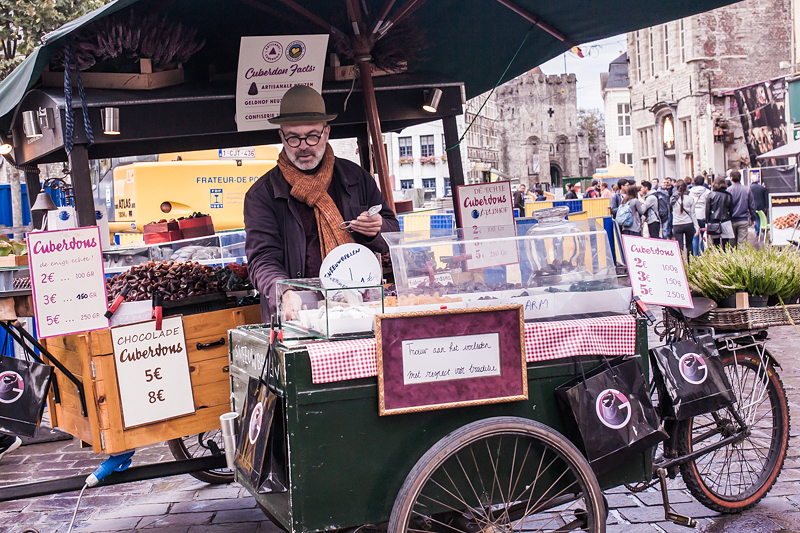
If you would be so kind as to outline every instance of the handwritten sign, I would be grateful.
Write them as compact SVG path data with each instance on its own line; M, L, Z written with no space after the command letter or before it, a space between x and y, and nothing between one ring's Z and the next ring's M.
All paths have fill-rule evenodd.
M444 273L439 273L434 275L434 282L442 285L446 285L454 282L452 275L449 271ZM430 283L430 276L421 276L419 277L408 278L408 288L415 288L424 283Z
M28 233L29 260L37 329L40 338L68 335L75 333L107 328L110 322L103 316L107 308L107 300L101 249L101 240L98 226L73 229Z
M241 37L239 60L237 72L236 103L236 119L238 131L266 130L279 127L268 122L269 119L278 116L282 97L287 90L297 85L308 85L321 94L325 57L329 35L300 35L284 36Z
M517 243L514 239L502 240L495 240L504 237L516 237L510 181L500 181L496 182L457 186L456 192L465 241L472 241L465 244L465 252L472 257L467 262L467 269L472 270L507 265L519 262Z
M679 247L677 241L654 239L623 235L622 241L632 287L634 295L640 297L646 304L688 308L693 307L691 296Z
M377 285L381 283L382 277L381 266L374 253L361 244L348 243L334 248L322 261L319 275L322 286L328 289L347 288L352 288Z
M405 384L425 383L475 377L500 375L500 362L499 335L495 333L478 335L468 335L409 340L402 342L403 367Z
M510 303L518 304L522 305L525 320L533 320L543 318L550 318L555 316L556 312L554 300L554 296L551 292L550 294L536 294L529 296L514 297L510 299Z
M171 317L163 319L161 331L155 330L155 320L111 329L115 365L122 409L124 428L130 428L194 413L194 403L182 317Z

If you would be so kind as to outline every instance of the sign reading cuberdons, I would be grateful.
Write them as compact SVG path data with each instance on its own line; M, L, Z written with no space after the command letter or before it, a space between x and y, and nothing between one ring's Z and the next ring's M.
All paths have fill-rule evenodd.
M182 317L164 318L161 330L156 330L154 320L111 329L114 353L114 358L123 417L123 424L126 429L194 413L194 403Z

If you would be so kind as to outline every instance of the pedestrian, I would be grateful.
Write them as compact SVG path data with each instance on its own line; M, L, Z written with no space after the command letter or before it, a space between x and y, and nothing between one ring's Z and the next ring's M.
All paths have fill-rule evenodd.
M513 207L519 210L520 216L524 216L525 214L526 184L520 184L517 190L513 195Z
M611 188L612 192L612 197L618 192L619 188L618 184L614 183L616 184L612 184Z
M673 233L685 258L688 260L689 256L693 254L693 238L700 235L700 228L697 220L695 208L694 199L690 193L684 180L679 180L675 188L676 190L675 194L671 199L673 219Z
M751 178L751 182L750 189L754 198L756 211L760 211L766 213L767 211L769 194L767 188L761 184L758 176L754 174ZM757 216L755 220L755 228L756 236L760 235L760 217Z
M644 199L644 212L645 222L648 228L648 233L650 238L661 238L661 221L659 216L658 197L664 191L651 191L652 183L646 180L641 182L641 195Z
M567 192L565 195L565 200L573 200L578 199L578 197L575 190L575 185L574 183L570 183L568 184L567 185Z
M653 191L657 191L661 189L659 179L657 178L653 178L651 184L652 182L652 189Z
M599 184L598 180L592 180L590 187L588 187L583 197L589 199L600 198Z
M642 222L642 217L645 212L645 209L638 197L640 188L635 185L631 185L626 187L626 194L621 203L617 212L617 216L615 219L620 226L620 234L641 236ZM625 213L630 210L630 217ZM630 220L630 224L626 223Z
M601 197L604 198L611 198L612 196L612 192L609 188L607 183L602 181L601 186Z
M612 217L616 217L617 210L622 203L626 194L629 184L628 179L620 179L617 184L617 190L611 198L610 203L610 210Z
M664 239L669 239L673 238L672 221L671 199L674 193L674 183L671 177L666 177L664 180L664 185L662 193L666 193L666 198L662 197L662 203L665 199L667 204L665 213L661 212L662 218L661 222L662 224L662 235Z
M19 436L4 434L0 435L0 460L8 454L12 452L18 448L22 444L22 440Z
M684 181L687 187L687 189L691 190L692 187L694 183L693 184L693 179L690 177L688 176L684 178Z
M695 186L690 189L689 194L693 198L695 209L695 214L701 233L693 238L693 252L695 256L699 256L705 248L702 237L702 233L706 227L706 219L705 221L706 212L705 208L707 199L711 191L705 185L705 178L701 175L697 175L694 180Z
M731 222L731 216L733 204L733 199L730 193L727 192L727 186L725 177L719 175L714 181L712 185L712 190L706 200L705 215L707 236L711 245L721 246L724 251L727 245L726 239L723 238L723 230L722 225Z
M747 243L749 227L753 224L758 217L756 211L755 201L751 189L741 184L741 173L737 170L733 170L730 176L731 184L726 191L732 196L733 204L731 218L734 234L734 244L741 246Z
M535 202L541 202L546 201L546 197L545 197L542 189L540 188L536 188L534 192L535 194Z

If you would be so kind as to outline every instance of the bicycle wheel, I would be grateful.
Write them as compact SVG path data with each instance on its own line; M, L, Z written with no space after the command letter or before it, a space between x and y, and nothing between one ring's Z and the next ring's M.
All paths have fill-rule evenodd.
M394 503L388 527L388 533L510 531L582 531L601 533L605 531L606 510L603 496L594 474L586 460L574 446L557 432L535 421L512 417L500 417L481 420L467 425L443 438L420 459L407 477Z
M178 460L182 460L212 455L224 454L224 450L221 430L217 429L207 432L171 440L167 442L173 457ZM218 469L189 473L192 477L210 484L221 484L234 482L234 472L227 468Z
M681 472L685 483L697 500L710 509L726 513L738 513L756 505L773 486L783 466L787 451L789 432L789 410L783 384L774 369L763 364L757 354L742 350L736 355L730 354L722 358L737 401L732 407L683 421L679 427L679 455L691 453L694 449L713 444L735 433L737 424L729 409L735 409L748 426L748 433L744 439L703 455L691 462L681 465Z

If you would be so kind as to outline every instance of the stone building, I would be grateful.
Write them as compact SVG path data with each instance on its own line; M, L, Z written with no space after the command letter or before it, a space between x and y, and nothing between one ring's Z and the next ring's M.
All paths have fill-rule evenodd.
M627 34L631 96L631 122L634 152L634 168L638 178L690 176L703 172L716 173L750 164L747 142L751 142L749 131L746 140L741 115L749 112L738 108L734 95L739 88L776 79L784 75L778 64L791 59L791 0L768 2L747 0L726 7L633 32Z
M609 163L620 162L633 167L633 139L631 123L631 104L629 84L627 53L624 53L609 64L609 72L601 74L601 87L604 103L605 129L605 144Z
M530 184L538 182L560 185L564 177L585 176L590 174L588 140L585 136L578 136L576 78L574 74L544 75L538 67L498 87L496 92L498 111L499 170L520 178L521 182ZM579 148L581 143L586 143L584 151Z
M464 120L465 126L471 126L466 135L465 139L468 162L465 168L465 183L479 183L487 181L489 171L493 168L500 170L497 122L498 115L496 94L488 92L468 100L464 108Z

